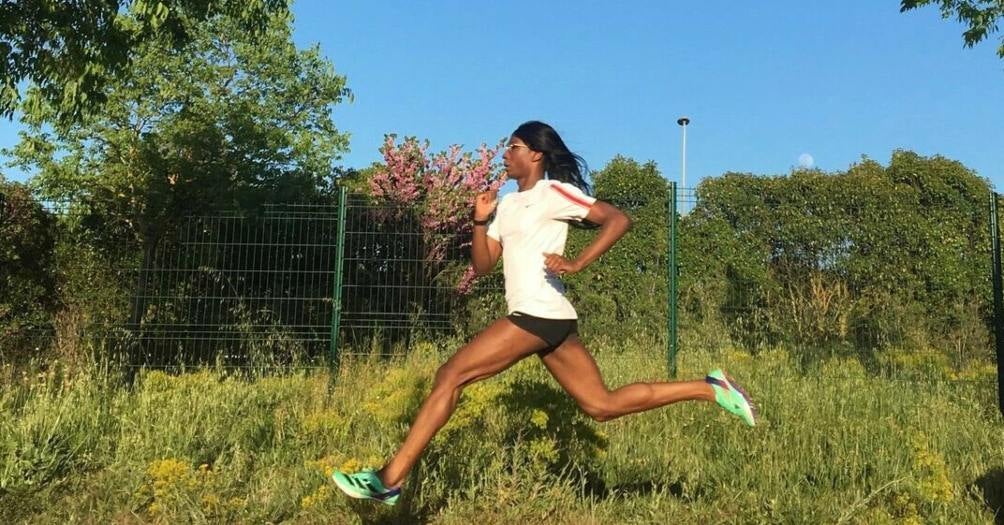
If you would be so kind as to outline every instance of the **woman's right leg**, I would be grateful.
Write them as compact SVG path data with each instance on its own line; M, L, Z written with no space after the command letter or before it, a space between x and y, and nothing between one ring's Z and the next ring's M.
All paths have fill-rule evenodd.
M377 473L386 487L399 486L417 462L425 448L441 427L446 423L453 412L465 385L490 377L506 369L528 355L532 355L546 347L546 343L539 338L519 328L505 317L496 321L453 355L437 372L432 390L421 407L404 442L390 461Z
M685 400L715 401L715 394L710 384L702 380L692 381L634 383L610 391L605 384L595 361L574 333L554 350L541 355L541 359L548 370L584 411L598 421L606 421L625 415L648 410Z

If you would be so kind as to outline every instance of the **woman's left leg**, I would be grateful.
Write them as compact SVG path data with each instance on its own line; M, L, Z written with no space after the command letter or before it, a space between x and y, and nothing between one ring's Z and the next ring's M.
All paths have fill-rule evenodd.
M395 487L402 483L436 433L444 426L455 409L465 386L492 376L508 368L520 360L547 346L544 341L518 327L509 318L500 318L460 349L437 371L432 389L421 406L405 439L398 451L378 474L386 487Z
M704 380L671 382L642 382L630 384L611 391L607 387L594 360L576 335L572 334L554 350L541 354L541 359L549 371L585 412L598 421L607 421L624 415L648 410L681 401L690 400L715 401L715 393L711 385Z

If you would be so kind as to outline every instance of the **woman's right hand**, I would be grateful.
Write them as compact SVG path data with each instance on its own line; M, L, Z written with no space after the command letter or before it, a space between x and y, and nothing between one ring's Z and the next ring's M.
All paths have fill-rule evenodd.
M498 203L497 196L498 191L491 191L478 194L475 198L474 205L474 219L479 221L488 219L494 211Z

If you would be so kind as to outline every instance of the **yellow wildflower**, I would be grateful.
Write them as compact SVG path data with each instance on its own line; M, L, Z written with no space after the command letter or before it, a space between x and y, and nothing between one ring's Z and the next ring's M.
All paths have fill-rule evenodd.
M355 458L350 458L337 469L346 473L353 473L359 471L363 466L361 461Z
M317 505L327 500L330 495L330 490L329 485L325 484L326 485L321 485L319 489L313 493L302 498L301 503L301 509L308 509Z
M531 414L530 420L533 425L541 429L546 429L549 419L548 414L540 409L534 409Z
M931 449L926 438L922 434L913 438L914 452L914 470L918 477L917 482L917 488L921 496L927 501L939 503L949 503L954 497L954 491L948 475L947 465L941 453Z

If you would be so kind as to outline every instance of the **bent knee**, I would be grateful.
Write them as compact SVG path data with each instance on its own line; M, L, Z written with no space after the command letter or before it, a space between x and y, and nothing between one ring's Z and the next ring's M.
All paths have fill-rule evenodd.
M456 369L448 363L440 367L435 374L433 384L433 388L439 388L443 387L454 388L458 388L462 385L460 374Z
M463 390L464 387L478 379L475 374L469 371L464 371L448 363L439 368L435 374L433 388L444 388L456 390Z

